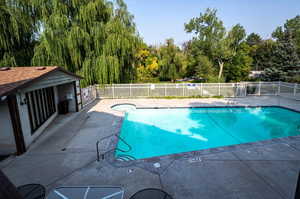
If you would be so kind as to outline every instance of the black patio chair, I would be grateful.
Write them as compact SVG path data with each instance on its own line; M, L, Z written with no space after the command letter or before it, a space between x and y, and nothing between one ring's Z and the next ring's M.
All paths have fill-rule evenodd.
M173 199L171 195L170 195L166 192L160 189L152 188L146 188L148 189L144 189L137 192L132 196L131 195L130 199Z
M297 183L295 195L295 199L300 199L300 171L299 173Z
M39 184L29 184L21 186L17 188L13 185L4 173L0 170L0 199L44 199L46 194L46 191L45 187Z

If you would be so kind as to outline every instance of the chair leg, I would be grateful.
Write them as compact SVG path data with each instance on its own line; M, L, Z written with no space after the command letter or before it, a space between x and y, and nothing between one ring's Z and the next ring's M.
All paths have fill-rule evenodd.
M295 199L300 199L300 173L299 171L299 176L298 177L296 190L295 195Z

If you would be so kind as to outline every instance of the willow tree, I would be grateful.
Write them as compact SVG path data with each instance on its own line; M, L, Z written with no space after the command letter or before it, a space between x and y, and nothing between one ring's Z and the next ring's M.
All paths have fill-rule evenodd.
M29 65L33 55L34 37L34 33L36 32L35 19L35 13L33 8L29 5L27 1L17 0L0 0L0 67L3 66Z
M35 6L39 8L39 12L42 32L40 36L40 42L35 49L33 60L33 65L57 65L62 66L68 70L84 76L83 86L96 83L104 84L108 83L125 82L132 80L135 76L135 56L136 50L140 44L140 40L136 32L135 25L133 22L133 17L127 10L126 4L121 0L114 2L103 0L74 0L70 1L52 0L32 0Z

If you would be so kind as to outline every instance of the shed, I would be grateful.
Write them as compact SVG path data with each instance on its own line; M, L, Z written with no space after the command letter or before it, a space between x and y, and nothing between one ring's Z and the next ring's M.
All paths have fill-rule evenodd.
M24 153L33 142L35 140L40 136L45 129L57 116L61 112L65 113L67 108L71 112L77 112L82 108L81 99L81 90L79 85L81 77L56 66L49 67L8 67L0 68L0 154L5 155L14 153L19 155ZM65 107L61 106L63 103Z

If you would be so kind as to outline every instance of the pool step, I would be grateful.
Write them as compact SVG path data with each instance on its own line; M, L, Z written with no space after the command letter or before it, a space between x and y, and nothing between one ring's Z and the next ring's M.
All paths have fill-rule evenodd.
M116 160L124 162L131 161L135 160L135 158L129 155L118 155L116 158Z

